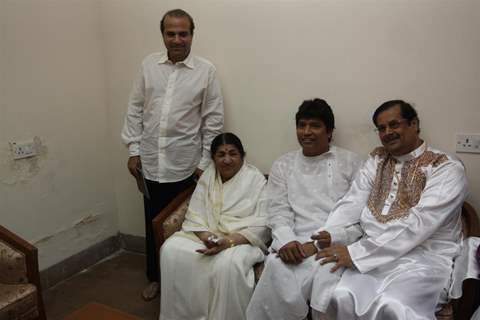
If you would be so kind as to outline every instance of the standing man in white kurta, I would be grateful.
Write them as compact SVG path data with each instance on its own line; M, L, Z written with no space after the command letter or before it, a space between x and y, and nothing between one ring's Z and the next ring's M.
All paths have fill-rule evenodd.
M347 246L335 245L320 251L317 256L323 259L322 263L336 263L335 267L347 267L334 293L328 314L337 319L399 320L435 319L435 312L440 305L447 302L453 261L459 252L461 240L461 207L467 193L465 172L462 163L448 154L430 147L419 136L419 120L415 109L409 104L401 100L393 100L384 103L374 112L373 119L383 146L374 150L356 178L350 190L331 213L325 227L328 232L339 226L345 227L353 223L360 223L365 234L359 240Z
M329 105L323 99L303 101L296 115L296 134L302 149L287 153L275 161L270 172L267 188L268 206L267 210L268 216L267 225L271 228L273 240L264 270L247 309L247 319L253 320L272 319L278 320L287 319L304 319L307 315L312 292L316 291L314 283L319 281L318 276L323 274L325 279L319 279L324 283L338 281L338 273L330 274L330 267L323 267L314 259L315 247L310 237L320 227L324 225L329 213L336 203L347 191L362 161L358 155L330 144L334 127L334 115ZM323 311L327 309L329 298L325 298L316 306ZM354 226L349 234L354 240L360 235Z
M143 189L144 195L147 263L147 277L151 283L142 293L144 300L152 300L158 292L159 270L153 234L152 221L158 212L162 209L180 192L193 183L193 177L199 177L210 162L209 148L213 138L219 134L223 127L223 102L215 68L209 61L194 55L190 52L194 29L193 18L187 13L179 8L166 13L159 23L167 53L153 53L145 58L133 86L128 105L128 109L122 134L122 139L129 149L128 169L143 190L141 171L145 177L148 194Z

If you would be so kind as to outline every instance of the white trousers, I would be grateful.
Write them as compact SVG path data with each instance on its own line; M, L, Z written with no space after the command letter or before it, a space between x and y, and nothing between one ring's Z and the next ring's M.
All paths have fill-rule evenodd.
M323 319L323 314L327 309L331 296L343 270L339 270L334 273L329 272L333 264L322 265L311 256L298 265L286 264L281 261L282 260L272 253L267 258L265 268L256 287L253 295L247 310L247 319L250 320L301 320L306 318L311 305L312 309L312 315L313 319Z
M328 313L331 318L342 319L377 320L428 320L435 319L435 312L437 304L443 302L442 293L446 294L450 277L450 273L448 269L433 263L427 264L418 263L422 258L415 259L405 256L393 262L363 274L351 269L345 271L334 292Z

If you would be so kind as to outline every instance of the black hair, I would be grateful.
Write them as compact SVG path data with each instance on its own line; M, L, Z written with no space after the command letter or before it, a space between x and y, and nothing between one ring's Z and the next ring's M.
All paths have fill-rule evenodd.
M416 111L412 105L402 100L391 100L386 102L385 102L376 109L372 117L373 122L377 127L377 119L380 113L381 113L394 107L399 106L400 108L402 118L407 119L409 126L413 120L417 120L419 126L419 119Z
M219 147L226 144L230 144L235 146L238 150L240 154L242 159L243 159L246 153L244 149L241 141L235 134L228 132L217 135L214 139L211 144L211 157L213 158Z
M296 125L298 125L299 120L304 119L319 119L323 122L329 133L332 133L335 127L335 121L333 112L331 108L325 100L317 98L310 100L306 100L300 105L296 114ZM331 139L331 134L329 137L329 142Z
M185 17L189 20L190 24L190 32L193 37L195 26L193 19L187 12L181 9L174 9L165 13L160 22L160 29L163 36L163 34L165 29L164 24L164 22L167 16L170 17L175 17L179 18L181 17Z

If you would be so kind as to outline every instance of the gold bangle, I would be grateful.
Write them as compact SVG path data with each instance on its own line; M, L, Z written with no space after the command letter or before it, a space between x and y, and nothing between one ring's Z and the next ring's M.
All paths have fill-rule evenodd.
M231 248L235 246L235 243L233 239L228 239L229 245L230 243L229 247Z

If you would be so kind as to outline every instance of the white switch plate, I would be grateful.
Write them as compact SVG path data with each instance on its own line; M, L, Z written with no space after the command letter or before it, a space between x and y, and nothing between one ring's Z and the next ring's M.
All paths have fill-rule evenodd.
M10 142L10 146L15 160L20 159L36 156L37 154L36 145L34 139L23 141L19 142L15 141L14 142Z
M456 152L475 153L480 153L480 134L456 134Z

